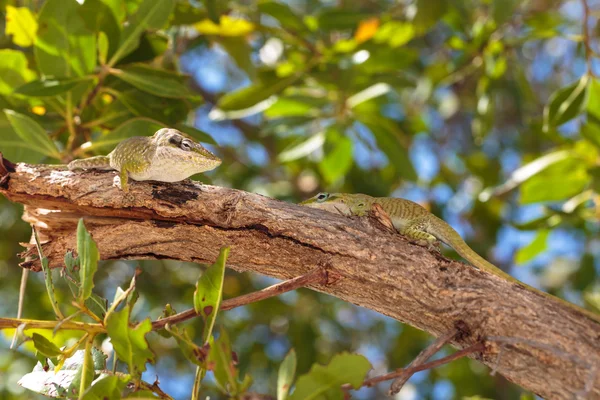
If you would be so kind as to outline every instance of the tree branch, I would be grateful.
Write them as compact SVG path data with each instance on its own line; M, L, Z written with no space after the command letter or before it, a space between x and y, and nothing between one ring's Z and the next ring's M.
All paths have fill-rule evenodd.
M589 399L600 398L600 381L589 367L600 365L600 323L550 297L533 292L525 287L460 262L449 260L424 248L410 243L403 236L388 232L368 218L350 218L275 200L243 191L204 185L188 181L172 184L153 182L132 182L130 193L124 194L115 184L116 172L91 171L76 173L49 166L18 164L14 173L6 164L0 167L0 193L11 200L25 205L24 219L38 227L44 253L52 267L60 267L66 251L76 249L76 228L79 217L85 217L86 226L97 242L102 259L173 259L212 264L222 246L233 246L227 266L240 271L249 270L281 279L298 277L318 267L340 277L332 284L311 284L311 288L376 311L426 331L436 337L462 324L466 333L453 338L450 344L462 350L488 337L518 338L518 345L486 341L485 351L470 356L494 368L506 378L543 397L571 399L584 391ZM23 267L40 270L39 259L23 262ZM35 256L35 249L31 246L23 256ZM549 351L533 343L549 346L557 351ZM502 347L502 358L497 357Z

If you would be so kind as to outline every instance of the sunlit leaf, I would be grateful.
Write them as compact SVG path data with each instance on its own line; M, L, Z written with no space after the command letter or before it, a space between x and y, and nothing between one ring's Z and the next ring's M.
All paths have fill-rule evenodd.
M194 294L194 307L196 311L204 320L203 342L206 343L211 335L222 298L223 282L226 262L229 252L229 247L222 247L220 251L218 258L208 269L204 271L197 282Z
M389 21L382 25L374 35L373 40L377 43L387 43L390 47L395 48L399 47L409 42L415 36L415 29L413 24L407 22Z
M281 162L289 162L300 158L305 157L314 151L322 147L325 142L325 132L320 132L297 144L290 148L283 151L279 154L278 159Z
M227 15L222 15L218 25L208 18L195 24L194 27L199 33L208 35L227 36L233 37L238 36L245 36L254 30L254 24L243 19L231 17Z
M296 357L296 353L294 349L291 349L284 359L280 366L278 375L277 388L277 400L285 400L287 397L290 389L295 377L297 360Z
M296 383L294 391L290 397L291 400L298 400L324 398L332 398L343 399L343 393L341 387L344 384L350 384L353 388L358 389L364 380L368 372L371 368L371 364L364 356L346 353L342 353L334 356L327 365L322 365L316 364L312 366L309 372L299 377Z
M546 250L547 246L547 239L549 235L549 230L540 230L532 241L527 245L518 250L515 256L515 264L523 264L528 262L532 260L539 254Z
M32 12L26 7L14 7L10 5L6 5L6 24L5 31L6 35L13 35L12 40L17 46L24 47L32 46L35 40L38 27L38 24Z
M69 394L72 397L74 393L70 390L73 386L78 387L73 383L81 369L85 356L85 350L77 350L73 356L67 359L60 370L55 372L55 366L50 359L46 368L42 363L38 362L30 373L24 375L18 382L22 387L49 397L65 397ZM92 347L92 353L93 369L98 373L102 370L106 370L106 355Z
M4 111L12 127L19 137L31 148L35 151L45 154L47 156L59 159L60 157L58 150L45 131L35 120L23 114L18 113L14 111L5 109Z
M571 158L557 163L547 168L543 172L536 175L524 182L521 187L520 203L525 204L549 201L556 201L565 200L578 194L591 182L591 178L588 173L585 165L575 158Z
M97 266L99 259L99 254L96 243L86 229L82 217L79 221L77 229L77 248L80 265L80 275L81 289L79 297L79 302L82 304L91 296L94 285L93 280L95 274L97 270Z
M14 89L36 78L35 72L29 69L27 58L23 52L10 49L0 49L0 95L6 95L11 94Z

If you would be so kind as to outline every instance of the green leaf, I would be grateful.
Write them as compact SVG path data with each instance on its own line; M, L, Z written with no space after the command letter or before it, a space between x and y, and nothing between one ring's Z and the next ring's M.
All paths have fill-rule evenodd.
M114 66L117 62L130 53L135 50L139 43L140 38L143 32L148 29L160 29L168 20L174 6L174 0L144 0L140 5L135 14L129 18L128 24L121 36L119 47L108 63L109 66Z
M297 360L295 350L291 349L285 358L280 366L278 375L277 388L277 400L285 400L287 397L295 376Z
M301 18L293 12L289 5L273 1L266 1L259 3L258 8L261 13L267 14L278 20L282 27L289 29L295 32L300 32L306 30L306 26Z
M129 327L130 308L127 304L122 310L112 312L107 315L105 324L107 333L110 338L117 356L128 365L130 374L135 376L141 374L146 368L145 363L154 361L154 355L150 349L146 340L145 335L151 331L152 327L150 320L146 319L133 328Z
M299 73L273 82L263 83L258 83L227 94L221 97L217 104L218 108L225 111L240 110L249 108L279 93L295 82L300 77Z
M45 356L51 358L56 357L63 354L59 347L57 346L45 337L37 333L33 333L32 338L34 345L37 351L38 351Z
M252 57L253 55L252 48L244 37L226 36L222 36L217 39L218 43L226 50L229 55L235 62L238 67L245 72L252 81L256 74L256 69Z
M543 131L548 132L550 128L559 126L576 117L586 108L589 91L589 79L588 75L583 75L579 80L557 91L550 96L549 103L544 110L544 118Z
M204 19L207 17L207 11L201 7L194 4L190 4L189 2L177 2L174 9L173 16L170 22L173 25L191 25ZM218 22L218 16L217 19Z
M85 22L79 14L81 6L76 0L47 0L42 7L38 19L39 23L38 36L35 43L34 52L37 66L44 75L59 78L77 76L83 76L91 73L96 66L97 52L95 35L86 28Z
M70 390L74 385L77 392L78 386L73 384L81 370L85 357L85 350L77 350L73 356L67 359L60 370L55 372L55 366L51 360L47 360L48 366L38 362L30 373L23 376L17 383L23 387L49 397L66 397L75 395ZM93 368L96 373L106 369L106 355L95 348L92 348L92 354Z
M229 253L229 247L222 247L220 251L218 258L208 269L204 271L198 280L196 285L196 289L194 293L194 308L197 313L202 316L205 323L203 333L203 343L207 343L211 336L217 313L220 307L221 302L226 261Z
M74 259L71 252L67 252L64 260L66 268L65 272L65 279L74 298L78 300L81 290L81 285L79 273L75 269L79 263L79 259ZM90 297L84 303L89 310L101 319L104 319L107 309L107 299L104 298L92 292Z
M362 114L358 117L371 131L374 135L378 148L385 153L388 158L389 163L394 167L397 175L403 177L408 180L413 181L417 181L417 175L410 159L409 153L402 136L404 136L397 126L395 122L384 117L376 118Z
M0 150L2 151L4 158L8 159L14 162L37 163L44 159L46 156L36 148L23 141L11 126L5 114L1 113L0 116Z
M341 385L349 383L353 388L358 389L361 385L372 366L364 356L346 353L342 353L334 356L328 365L322 366L323 365L314 364L308 373L299 377L294 391L290 397L291 400L328 399L343 399L344 395L341 389Z
M417 10L413 22L417 34L421 35L428 31L433 26L442 19L443 16L448 12L449 4L446 0L417 0L416 4Z
M348 10L344 10L336 8L332 8L328 9L325 9L318 15L317 19L319 28L326 30L343 30L356 28L361 21L373 17L373 15Z
M382 25L373 37L374 43L387 43L392 48L396 48L402 46L410 41L414 37L415 31L413 24L405 22L393 21L389 21Z
M228 393L231 397L235 397L240 391L240 383L238 379L239 372L232 357L232 351L229 336L225 330L221 328L219 339L213 340L211 336L208 364L213 366L213 371L217 386L224 393Z
M82 393L91 386L93 379L94 381L95 373L93 351L93 339L87 339L86 346L84 352L84 359L83 361L77 370L75 377L71 383L69 390L69 393L78 394Z
M161 32L145 32L141 37L139 41L139 45L129 54L120 61L119 64L129 64L146 62L151 61L163 54L168 49L169 43L169 37Z
M29 69L26 55L21 51L6 49L0 49L0 95L8 95L12 93L14 89L36 78L36 73Z
M137 116L149 118L167 126L171 126L185 119L191 109L189 103L183 99L169 99L152 95L141 91L137 89L131 89L115 94L119 101L132 113Z
M123 376L121 375L105 375L94 382L90 388L86 390L80 400L116 400L121 399L122 393L130 379L128 375Z
M92 151L102 153L106 153L113 149L116 145L124 139L135 136L151 136L158 130L166 126L147 118L133 118L124 123L112 131L99 137L97 140L93 140L90 146L86 147L86 151Z
M183 123L179 123L174 126L174 128L188 135L198 141L210 144L217 144L215 140L207 133L196 128Z
M45 131L36 121L25 115L14 111L5 109L5 114L17 135L34 151L39 152L45 155L53 158L60 159L60 153Z
M521 191L520 202L523 204L551 201L558 201L567 199L578 194L592 181L587 171L586 165L574 157L553 164L526 181L521 186Z
M98 47L102 65L106 64L106 59L112 55L118 49L121 32L118 9L122 6L121 1L109 0L86 0L81 7L79 13L85 22L87 29L95 33L98 38Z
M581 128L581 136L587 140L600 149L600 124L590 120L588 120Z
M353 163L353 155L352 151L353 145L351 139L345 136L342 136L339 132L335 131L335 135L332 135L331 128L327 134L326 147L327 148L328 141L333 146L331 150L327 151L323 159L319 164L319 169L327 184L331 184L347 174Z
M586 107L586 111L597 120L600 120L600 81L596 78L591 78L589 84L589 90L588 88L589 94L588 101Z
M6 20L5 35L13 35L12 40L15 45L22 47L27 47L32 46L35 41L38 24L32 12L26 7L14 7L10 5L6 5Z
M142 64L137 64L120 70L116 69L111 70L111 73L120 79L143 91L162 97L173 98L180 98L189 97L193 95L183 81L186 77L169 71L156 69Z
M84 79L79 78L63 79L48 79L32 81L25 84L17 88L12 94L19 94L34 97L41 97L54 96L61 94L70 90L76 86L81 82L85 80L92 79L92 77L88 77Z
M518 250L515 256L515 260L516 264L523 264L528 262L532 260L539 254L546 250L547 246L547 239L549 234L549 230L540 230L532 241L527 245Z
M167 326L165 328L168 333L177 341L178 346L184 355L189 361L198 366L206 369L206 359L209 351L208 346L201 347L195 344L189 337L186 331L175 326Z
M325 132L320 132L313 135L297 144L295 144L291 147L286 149L280 153L278 157L278 161L282 163L296 160L307 156L316 150L321 148L325 142Z
M79 299L80 304L82 304L91 296L94 285L93 282L94 275L97 270L97 266L99 258L99 254L96 243L86 229L82 218L79 219L77 231L77 246L78 256L80 263L80 275L81 289Z
M107 62L108 56L109 44L107 35L103 32L99 32L97 36L98 55L100 64L104 66Z

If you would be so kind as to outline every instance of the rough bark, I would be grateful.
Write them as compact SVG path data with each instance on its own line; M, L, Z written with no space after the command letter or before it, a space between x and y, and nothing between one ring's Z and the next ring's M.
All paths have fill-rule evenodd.
M98 244L102 259L173 259L203 263L214 262L221 246L232 246L228 266L241 271L251 271L283 279L299 276L314 268L326 268L339 278L329 284L312 288L391 317L437 336L460 326L461 333L452 344L461 349L480 341L486 341L486 350L474 357L515 383L545 398L600 398L600 323L552 298L544 296L463 263L447 259L386 230L364 218L348 218L275 200L251 193L185 181L180 183L133 182L129 195L122 193L115 184L116 173L93 171L75 173L54 167L19 164L14 172L0 166L0 192L9 199L25 205L24 219L37 225L44 242L43 249L53 267L60 267L66 251L75 249L75 231L78 218L84 217L87 227ZM39 271L39 263L31 260L24 263L24 267ZM25 255L34 255L31 247Z

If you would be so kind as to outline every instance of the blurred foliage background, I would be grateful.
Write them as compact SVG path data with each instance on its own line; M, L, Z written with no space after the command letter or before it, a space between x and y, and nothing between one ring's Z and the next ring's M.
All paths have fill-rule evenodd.
M598 238L600 210L600 82L597 78L599 0L370 0L206 1L182 0L0 0L3 17L0 25L0 151L12 162L66 163L74 158L107 153L124 137L151 134L162 126L175 127L203 142L223 158L223 166L198 178L204 182L256 192L295 203L321 190L403 197L418 201L454 226L477 252L525 282L595 311L600 310L600 242ZM217 323L229 332L243 372L254 377L252 391L274 394L278 366L290 347L297 349L299 374L345 350L367 356L378 374L406 365L431 339L427 334L378 314L311 291L302 290L221 314ZM141 296L135 311L137 318L158 317L167 302L179 310L189 308L200 265L169 261L103 263L96 277L96 291L111 299L119 285L126 285L139 264L143 270L137 281ZM508 399L528 395L475 362L465 359L414 376L397 399L445 399L477 396ZM0 198L0 316L15 316L20 276L19 242L28 242L31 229L20 219L22 208ZM157 374L166 392L178 399L188 398L195 368L182 357L174 341L151 334L151 345L159 361L143 375L151 382ZM9 352L10 331L0 337L0 398L38 398L15 383L37 361L27 347ZM45 319L53 317L40 275L29 277L24 317ZM227 272L224 297L238 296L274 282L265 277ZM383 397L386 384L354 393L360 399ZM201 322L191 322L187 326L199 335Z

